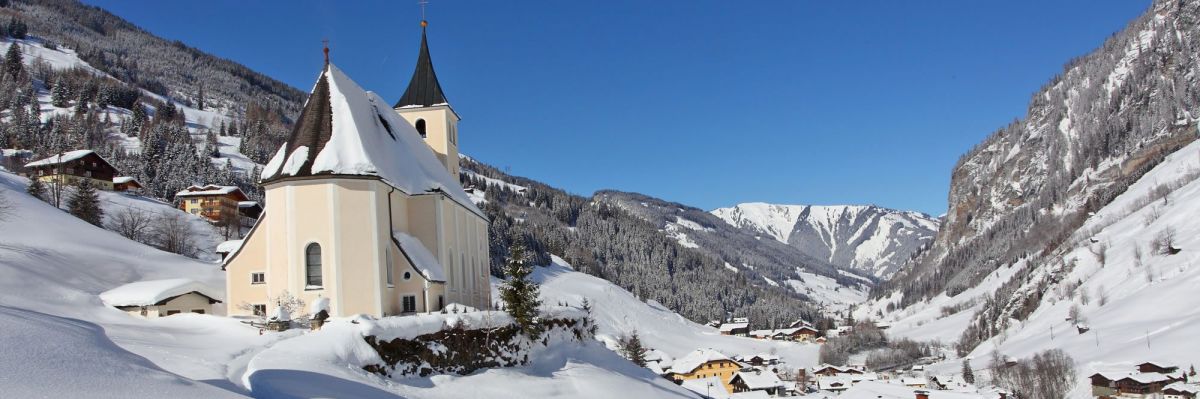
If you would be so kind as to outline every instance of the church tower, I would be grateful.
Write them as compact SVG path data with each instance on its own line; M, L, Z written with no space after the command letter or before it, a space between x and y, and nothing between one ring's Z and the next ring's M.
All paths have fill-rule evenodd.
M414 72L407 88L400 100L394 105L394 109L415 128L450 173L457 178L459 171L458 135L457 126L460 119L450 106L437 79L432 63L428 47L426 34L427 22L421 21L422 33L420 51Z

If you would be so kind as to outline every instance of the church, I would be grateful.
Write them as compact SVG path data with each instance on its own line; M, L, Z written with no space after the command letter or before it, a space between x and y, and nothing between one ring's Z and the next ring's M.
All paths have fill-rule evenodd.
M226 257L228 314L233 315L271 314L284 293L310 303L319 298L328 298L331 317L365 314L379 317L439 311L452 302L482 309L490 308L488 220L459 184L458 117L447 101L433 69L425 31L427 26L423 20L420 52L410 84L399 101L390 106L376 93L365 91L329 61L327 48L324 66L289 138L264 167L260 179L265 191L265 211L238 249Z

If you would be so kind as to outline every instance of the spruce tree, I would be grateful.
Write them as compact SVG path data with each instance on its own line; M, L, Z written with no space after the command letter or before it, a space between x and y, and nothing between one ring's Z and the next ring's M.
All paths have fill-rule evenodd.
M975 380L971 366L969 360L963 358L962 365L962 372L961 370L963 380L968 383L974 384Z
M97 192L90 180L83 179L76 187L72 195L68 198L67 205L69 213L87 222L97 226L102 226L103 220L103 213Z
M641 367L645 367L646 361L645 357L647 350L641 342L636 330L634 330L628 336L621 338L618 344L620 353L622 356Z
M500 288L500 296L506 306L507 310L524 334L532 338L538 337L541 332L536 320L540 305L538 284L530 280L529 276L532 272L532 267L527 264L524 243L520 238L514 240L510 252L510 256L505 266L504 272L509 277Z
M27 188L27 193L32 196L41 200L45 201L46 188L42 181L36 178L33 178L30 184Z
M55 83L51 91L51 102L53 106L63 108L67 107L69 105L70 95L66 82L60 78L58 82Z
M24 67L22 53L20 47L17 43L12 43L7 50L4 60L4 72L8 74L10 77L15 78L20 75Z

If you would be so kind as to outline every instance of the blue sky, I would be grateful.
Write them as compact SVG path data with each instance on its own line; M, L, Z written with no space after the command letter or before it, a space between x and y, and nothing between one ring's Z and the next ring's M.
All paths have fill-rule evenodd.
M431 50L437 72L452 105L464 119L459 128L463 152L494 165L584 195L605 188L639 192L707 209L752 201L813 204L870 204L942 214L945 210L951 168L962 153L1007 122L1023 116L1031 94L1061 70L1067 59L1089 52L1147 8L1150 0L974 1L581 1L431 1L427 11ZM262 1L146 2L87 0L159 35L241 63L307 91L321 65L321 38L330 39L333 61L359 83L389 99L398 99L410 78L419 43L420 10L416 1Z

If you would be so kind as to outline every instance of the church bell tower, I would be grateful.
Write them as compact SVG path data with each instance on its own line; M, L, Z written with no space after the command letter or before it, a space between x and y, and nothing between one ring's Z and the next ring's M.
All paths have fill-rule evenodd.
M446 99L435 73L429 51L426 34L428 23L421 21L422 32L420 51L414 72L407 88L400 100L394 105L394 109L405 119L414 126L450 173L457 178L459 171L458 135L457 126L460 119Z

